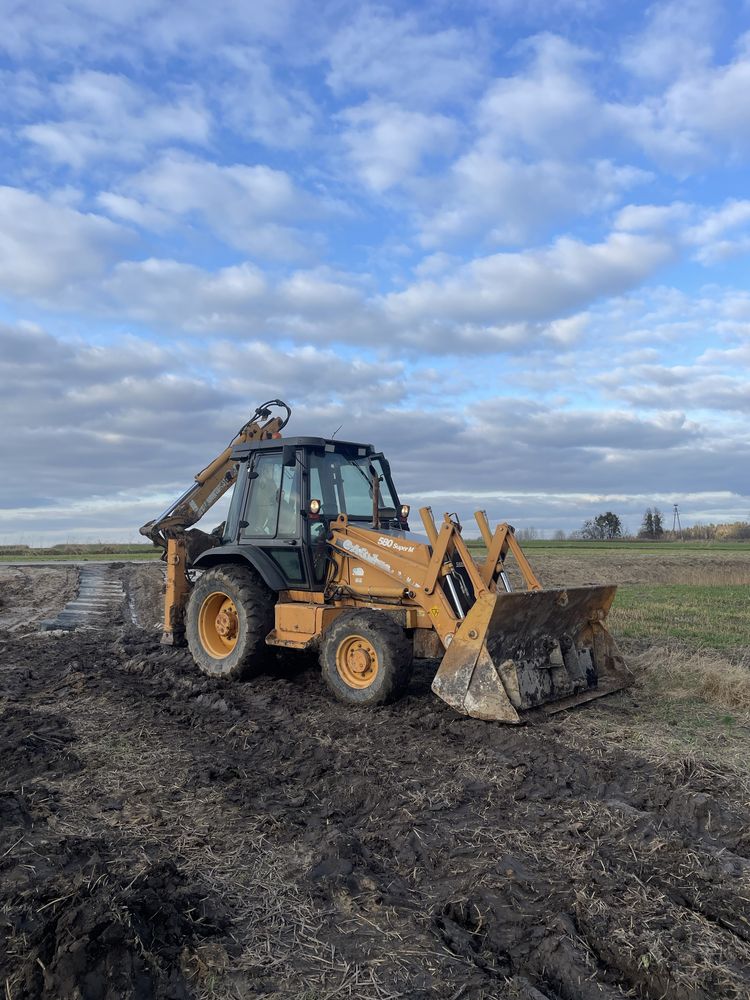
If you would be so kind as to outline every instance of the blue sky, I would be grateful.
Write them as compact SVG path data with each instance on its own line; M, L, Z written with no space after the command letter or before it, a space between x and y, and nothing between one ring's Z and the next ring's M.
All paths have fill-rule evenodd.
M680 504L684 522L750 518L750 287L750 5L704 0L648 4L569 0L404 4L186 2L178 4L40 0L33 5L0 0L0 382L3 425L0 540L34 542L127 538L188 482L262 399L281 395L295 410L289 430L373 441L389 453L404 499L466 514L479 506L522 527L569 531L603 509L614 509L636 530L646 506Z

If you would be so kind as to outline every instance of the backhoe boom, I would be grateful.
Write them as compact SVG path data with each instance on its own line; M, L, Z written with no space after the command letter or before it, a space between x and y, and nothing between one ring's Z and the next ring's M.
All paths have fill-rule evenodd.
M164 626L162 642L168 645L181 644L184 633L184 611L190 588L187 571L195 557L219 541L219 537L196 531L188 532L203 516L235 483L237 476L236 464L231 459L232 450L239 444L278 437L288 421L291 411L287 404L278 398L262 404L217 457L195 476L195 480L185 492L158 517L148 522L139 529L140 533L165 550L162 557L167 565ZM286 415L271 417L273 407L284 409Z

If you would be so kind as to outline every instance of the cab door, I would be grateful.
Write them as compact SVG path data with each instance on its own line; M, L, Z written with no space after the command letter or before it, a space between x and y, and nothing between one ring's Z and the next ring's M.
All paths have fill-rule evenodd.
M309 584L301 547L301 467L296 453L292 456L280 449L259 451L254 457L249 472L249 487L243 516L240 522L239 542L260 548L277 566L290 589L307 589Z

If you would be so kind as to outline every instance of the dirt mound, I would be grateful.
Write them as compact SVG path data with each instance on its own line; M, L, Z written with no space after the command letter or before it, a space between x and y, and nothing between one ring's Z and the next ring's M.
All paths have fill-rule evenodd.
M160 628L163 621L164 610L163 605L165 581L165 564L159 560L155 562L123 564L121 571L132 619L137 626L149 630Z
M35 622L55 615L76 594L78 571L75 566L39 566L23 567L0 565L0 631L31 631Z

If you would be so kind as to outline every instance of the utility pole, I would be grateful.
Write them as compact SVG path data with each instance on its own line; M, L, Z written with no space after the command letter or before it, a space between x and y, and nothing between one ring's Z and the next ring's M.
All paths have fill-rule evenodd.
M673 529L672 527L673 536L679 535L681 541L683 538L682 529L680 519L678 504L674 502L673 507Z

